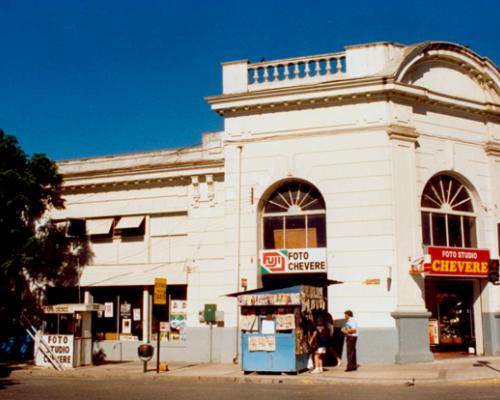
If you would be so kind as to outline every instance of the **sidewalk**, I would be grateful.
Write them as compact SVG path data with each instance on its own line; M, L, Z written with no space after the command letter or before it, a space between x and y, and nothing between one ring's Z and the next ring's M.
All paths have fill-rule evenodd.
M190 380L242 383L335 384L407 384L414 381L415 385L422 384L440 384L453 383L476 384L487 383L500 385L500 357L469 357L455 359L439 360L428 363L420 363L400 365L390 364L374 364L362 365L357 371L346 373L343 368L330 368L322 374L312 374L304 372L297 375L283 374L243 374L239 365L225 364L168 363L169 371L156 373L154 362L148 362L148 372L143 373L143 365L141 361L123 362L111 362L96 366L87 366L60 372L27 364L12 365L8 379L20 379L28 377L63 378L68 379L107 379Z

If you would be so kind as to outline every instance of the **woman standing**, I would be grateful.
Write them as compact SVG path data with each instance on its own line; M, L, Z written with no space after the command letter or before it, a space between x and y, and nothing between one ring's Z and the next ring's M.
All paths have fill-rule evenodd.
M323 373L323 363L326 352L328 337L328 330L325 326L323 317L319 316L316 324L316 328L311 338L311 343L316 342L316 348L313 354L314 368L311 373Z

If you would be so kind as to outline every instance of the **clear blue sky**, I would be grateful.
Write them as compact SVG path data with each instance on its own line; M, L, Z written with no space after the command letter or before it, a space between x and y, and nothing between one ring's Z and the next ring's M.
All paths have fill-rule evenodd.
M500 0L412 0L340 0L289 1L171 0L0 0L0 127L17 138L27 153L44 153L55 160L187 146L200 143L202 132L222 130L223 120L211 111L203 96L221 93L221 62L242 59L257 61L341 51L345 45L381 41L390 41L408 44L429 40L450 41L470 46L472 50L500 64Z

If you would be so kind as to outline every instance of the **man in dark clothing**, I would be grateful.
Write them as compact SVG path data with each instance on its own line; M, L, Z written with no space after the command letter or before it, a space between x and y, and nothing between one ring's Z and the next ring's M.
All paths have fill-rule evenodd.
M353 312L350 310L346 310L344 313L346 321L342 329L342 331L346 337L347 357L348 361L347 366L345 372L354 371L358 368L356 352L356 345L359 331L357 323L353 317Z

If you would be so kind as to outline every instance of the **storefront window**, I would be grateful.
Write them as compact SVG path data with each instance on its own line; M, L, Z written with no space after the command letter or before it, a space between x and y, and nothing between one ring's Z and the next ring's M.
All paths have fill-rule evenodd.
M307 248L326 247L326 232L325 209L324 201L319 191L310 185L302 182L289 182L280 187L270 195L264 206L263 225L263 243L265 249L294 248Z
M142 326L144 319L144 313L142 308L143 298L143 287L100 287L91 289L95 304L96 303L104 304L106 310L97 314L93 319L93 330L97 340L142 340Z
M477 247L475 217L473 210L472 198L466 187L455 178L444 174L440 174L432 178L427 184L424 189L421 202L422 214L422 230L423 244L427 245L453 247Z

